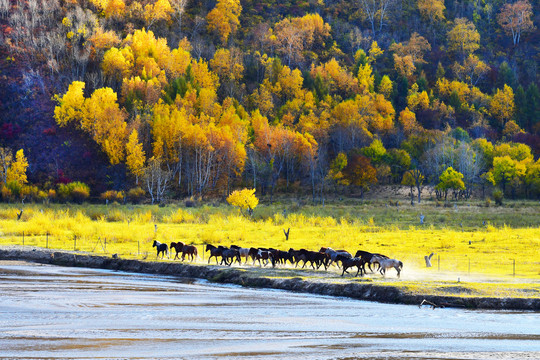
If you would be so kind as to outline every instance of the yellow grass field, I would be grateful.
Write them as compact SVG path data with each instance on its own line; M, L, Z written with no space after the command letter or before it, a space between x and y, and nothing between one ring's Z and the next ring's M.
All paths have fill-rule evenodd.
M417 225L408 224L389 213L386 206L369 205L374 217L368 217L353 206L336 209L327 209L327 214L319 215L300 211L285 213L277 206L259 210L266 215L253 219L245 218L228 206L188 209L176 206L160 208L156 206L86 205L65 206L55 205L50 206L26 205L21 219L17 220L18 207L3 205L0 209L0 245L23 245L111 254L116 253L122 257L155 260L155 249L151 248L154 240L162 242L181 241L198 246L200 264L208 255L203 253L204 244L270 247L286 250L290 248L317 250L322 246L348 250L353 253L359 249L382 253L405 263L402 280L413 280L475 276L486 279L540 281L540 228L537 223L530 227L492 226L488 220L485 226L472 226L480 221L478 214L464 215L458 219L464 223L443 225L429 224L420 225L416 220L419 209L403 209L401 216L409 216ZM451 211L425 207L421 211L433 211L432 218L439 219L453 216ZM435 252L432 261L433 267L426 268L423 256ZM285 240L283 229L291 228L289 241ZM480 215L489 220L491 215L487 212ZM355 208L359 214L355 218Z

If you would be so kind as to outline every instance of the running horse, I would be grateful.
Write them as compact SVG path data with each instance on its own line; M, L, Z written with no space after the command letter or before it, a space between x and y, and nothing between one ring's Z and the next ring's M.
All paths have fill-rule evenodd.
M363 272L366 273L365 266L365 264L369 264L368 265L369 270L373 273L373 268L372 270L371 264L375 264L375 263L379 265L379 268L376 270L380 270L380 266L379 262L375 260L375 261L372 262L373 257L376 256L380 258L387 259L389 258L385 255L380 254L376 253L371 253L366 251L360 250L358 250L355 255L355 257L360 257L363 261L363 266L362 264Z
M169 256L168 245L164 243L161 243L155 240L154 241L152 247L156 247L157 251L156 259L157 257L158 259L160 252L162 255L161 259L162 258L163 260L163 256L166 254L169 259Z
M386 270L387 269L392 268L392 267L396 269L398 278L400 277L400 273L403 267L403 263L400 261L395 259L383 258L379 256L375 255L371 258L371 263L377 262L380 266L380 270L381 275L385 276Z
M348 258L353 258L351 254L345 250L334 250L331 248L322 247L319 251L320 253L324 253L326 255L326 259L324 261L325 269L327 269L331 264L335 262L339 269L339 261L341 261L341 256L338 260L337 256L340 255L343 257Z
M226 248L222 246L221 245L217 247L213 245L209 244L207 244L205 250L210 252L210 255L208 259L208 263L210 263L211 258L214 257L216 258L216 266L218 263L218 257L222 257L222 253Z
M190 261L193 261L195 257L196 258L198 254L196 246L192 245L184 245L182 249L182 257L181 259L183 262L186 256L187 255L190 259Z
M222 260L220 264L221 266L224 262L227 266L231 266L234 261L236 260L241 266L241 259L239 250L234 248L226 249L225 247L222 252Z
M250 248L243 248L236 245L231 245L230 248L238 250L239 254L241 258L245 258L245 264L247 264L247 260L248 262Z
M182 253L182 250L185 244L182 242L171 242L170 245L171 253L173 248L174 250L175 248L176 254L173 260L178 259L179 259L179 254Z
M343 271L341 276L344 276L345 271L346 272L348 273L348 269L356 266L358 270L355 276L358 276L359 272L362 277L364 273L363 268L364 262L362 258L358 257L351 258L343 255L338 254L336 257L336 263L341 260Z
M272 267L275 267L275 260L273 254L269 251L251 247L249 252L249 256L253 259L253 265L255 264L255 260L259 262L259 266L261 266L261 260L263 260L263 262L264 266L268 265L269 261L270 262L272 263Z

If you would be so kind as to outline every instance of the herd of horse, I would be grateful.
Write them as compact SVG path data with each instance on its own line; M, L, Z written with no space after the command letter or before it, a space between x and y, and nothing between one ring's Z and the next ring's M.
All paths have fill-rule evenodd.
M208 264L214 257L217 264L230 266L235 262L241 265L251 260L253 266L257 261L260 267L270 264L274 267L278 265L284 265L288 262L296 267L300 266L304 269L308 263L314 269L319 269L323 266L326 271L333 263L342 270L341 276L353 269L357 269L355 276L363 276L366 272L366 265L371 272L378 271L384 276L387 269L395 268L399 279L403 264L400 260L392 259L382 254L358 250L354 255L344 250L334 250L328 247L323 247L318 251L312 251L304 249L296 250L292 248L286 251L269 248L244 248L234 245L227 247L208 244L205 247L205 252L209 252ZM187 258L193 262L198 256L197 247L179 242L171 242L170 249L176 251L174 260L179 259L183 261ZM157 258L161 253L161 259L165 254L169 258L169 248L167 244L154 241L153 245L157 250Z

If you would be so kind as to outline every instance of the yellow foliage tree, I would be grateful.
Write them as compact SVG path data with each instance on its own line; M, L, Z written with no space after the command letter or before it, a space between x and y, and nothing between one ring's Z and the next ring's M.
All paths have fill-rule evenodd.
M426 91L418 92L418 84L414 83L408 93L407 100L407 105L410 110L415 111L419 109L425 109L429 108L429 98Z
M393 84L389 77L386 75L384 75L381 80L378 91L381 94L388 100L389 100L393 91Z
M243 215L243 210L247 210L249 215L252 217L253 211L258 204L259 200L255 195L255 189L248 189L244 188L243 190L237 190L230 194L227 198L227 202L232 205L238 207Z
M394 66L397 72L402 76L406 77L410 81L412 81L414 72L415 72L416 68L413 61L412 56L408 55L404 56L400 56L397 54L393 54Z
M506 122L512 119L514 115L515 107L514 98L514 94L512 88L505 84L503 89L498 89L492 99L490 105L490 111L492 115L498 122L501 126L505 126Z
M105 52L101 65L104 75L119 81L130 76L134 65L134 57L132 52L130 48L124 48L120 49L113 47Z
M27 178L26 171L29 165L24 153L23 149L21 149L16 152L15 161L12 162L7 171L6 178L6 182L14 181L20 184L25 184L28 182Z
M421 16L432 24L441 21L445 19L444 12L446 8L443 0L418 0L418 6Z
M331 93L337 93L344 97L349 97L353 94L358 92L358 80L353 77L347 70L339 65L340 64L333 58L326 63L316 66L312 65L310 73L313 78L320 76L328 87Z
M168 0L158 0L153 3L149 3L145 6L144 11L144 15L146 22L148 28L150 28L156 23L160 21L170 22L171 16L174 12L173 8Z
M461 54L463 59L467 54L471 54L479 48L480 36L474 24L465 18L456 18L453 27L448 33L448 41L450 50Z
M139 142L137 130L133 130L130 136L126 145L126 164L131 173L136 176L136 182L138 185L138 178L143 175L144 171L145 159L145 153L140 142Z
M522 33L534 30L535 29L533 20L534 14L531 4L526 0L521 0L512 4L508 3L504 5L497 17L499 23L506 33L511 34L514 44L515 45L519 44L520 38Z
M374 91L373 90L374 82L374 77L372 73L372 69L370 64L368 62L367 64L359 66L358 74L357 79L358 77L358 86L361 93L365 93Z
M214 55L214 58L210 60L210 66L215 73L219 76L222 84L226 85L227 89L226 89L229 96L234 96L234 90L239 86L239 82L243 76L244 69L242 56L242 52L236 48L226 49L218 49Z
M154 106L151 125L152 129L152 134L154 141L153 146L154 156L161 154L162 159L171 165L180 161L181 151L183 144L183 138L191 125L188 119L185 108L178 109L175 105L168 105L160 102Z
M59 105L55 107L54 115L56 122L61 126L66 126L72 122L78 127L92 136L93 140L97 142L108 156L112 165L117 164L124 159L124 149L127 125L125 121L127 116L125 112L119 108L117 101L117 94L110 88L103 88L95 90L91 97L85 99L83 92L86 83L74 81L69 87L67 92L62 96L56 95L55 98Z
M401 57L410 56L413 63L416 64L421 63L425 63L424 57L425 53L431 51L431 46L426 39L415 32L407 42L403 43L395 43L391 45L389 49L394 52Z
M468 82L471 86L475 86L490 69L490 67L476 56L472 54L468 54L470 55L464 60L463 65L456 62L452 67L455 74L460 80Z
M93 35L88 39L92 44L95 51L103 51L111 48L120 44L120 39L114 31L110 30L106 31L102 28L98 27L95 31Z
M99 144L107 155L111 164L116 165L124 159L124 155L127 123L125 121L127 114L119 108L117 101L117 94L110 88L102 88L94 91L90 98L86 99L84 108L85 115L81 123L81 128L90 134L95 141Z
M71 122L79 123L84 117L83 107L85 99L84 96L84 91L85 83L80 81L75 81L69 85L68 90L63 96L55 95L54 98L59 105L55 107L54 114L55 119L58 125L65 126Z
M373 41L370 48L368 53L369 55L368 60L371 62L373 62L385 52L381 49L376 41Z
M218 0L215 8L209 12L207 18L209 31L217 33L223 45L226 44L231 34L235 33L240 24L239 19L242 9L242 7L239 0Z
M409 135L418 131L420 128L419 124L417 123L415 113L411 111L407 108L404 109L404 110L400 112L399 117L399 122L403 128L404 131L406 135Z

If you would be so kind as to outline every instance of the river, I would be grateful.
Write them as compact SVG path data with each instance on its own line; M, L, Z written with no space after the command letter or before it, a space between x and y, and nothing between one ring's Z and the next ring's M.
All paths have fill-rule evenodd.
M270 290L249 289L233 286L221 286L198 280L187 280L170 277L3 261L0 265L0 358L94 359L99 358L150 359L158 358L181 359L363 359L540 359L540 314L532 312L486 311L394 305Z

